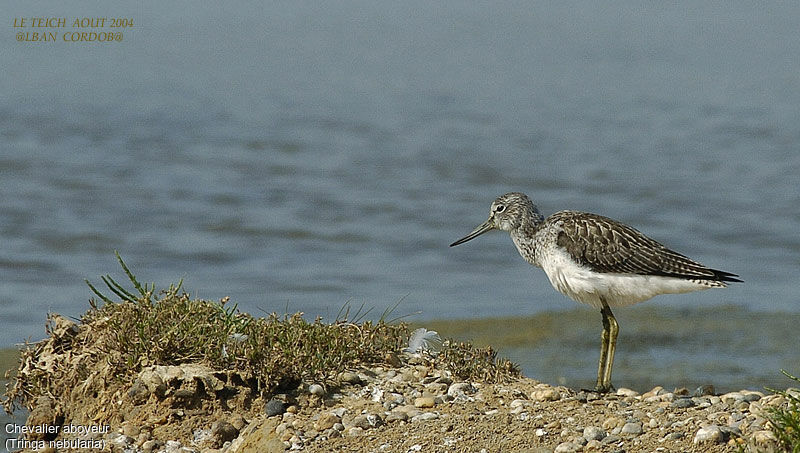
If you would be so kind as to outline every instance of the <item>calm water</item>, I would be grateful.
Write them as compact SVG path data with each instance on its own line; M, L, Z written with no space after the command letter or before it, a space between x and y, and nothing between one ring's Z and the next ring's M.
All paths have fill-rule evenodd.
M725 290L658 298L648 303L677 309L737 305L758 313L800 312L796 280L800 270L800 48L797 32L799 3L761 5L733 2L718 6L576 2L551 3L339 2L321 7L315 2L243 2L235 6L193 3L190 17L181 4L108 2L95 10L48 3L15 2L2 13L0 100L0 347L42 336L47 311L79 317L91 294L83 281L109 273L122 279L112 252L117 249L140 279L163 287L182 278L193 295L214 300L229 295L245 312L299 311L332 319L345 303L374 307L375 315L402 299L395 313L417 320L526 315L576 306L553 290L542 272L524 263L505 234L489 235L454 249L446 246L486 219L491 199L512 189L529 193L546 214L563 209L590 210L622 220L706 264L740 274L747 283ZM135 25L119 43L23 43L15 41L12 18L35 15L76 17L80 15L131 16ZM800 351L792 334L778 349ZM595 343L598 332L585 333Z

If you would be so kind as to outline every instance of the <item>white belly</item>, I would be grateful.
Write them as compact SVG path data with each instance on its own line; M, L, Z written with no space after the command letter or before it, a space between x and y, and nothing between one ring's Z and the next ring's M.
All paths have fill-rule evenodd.
M647 300L657 295L664 294L686 293L706 289L713 286L696 281L670 277L629 274L599 273L591 270L574 262L567 253L555 248L550 250L546 258L542 261L541 265L554 288L577 302L588 304L597 308L601 308L601 297L611 307L626 306Z

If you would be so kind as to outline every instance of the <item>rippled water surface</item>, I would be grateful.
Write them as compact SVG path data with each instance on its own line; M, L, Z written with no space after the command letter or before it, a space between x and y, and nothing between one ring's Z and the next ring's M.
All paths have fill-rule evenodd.
M130 15L136 23L122 42L105 44L23 43L0 38L0 225L0 346L43 337L46 312L80 316L91 294L82 280L108 274L122 279L112 251L118 250L141 280L164 286L181 279L194 296L213 299L229 296L249 313L299 311L332 319L343 305L374 307L373 316L402 299L395 313L417 321L525 315L577 307L552 289L543 273L525 263L504 234L487 235L456 248L446 246L485 220L492 198L511 190L528 192L546 214L563 209L587 210L614 217L711 266L740 274L746 283L724 290L657 298L647 304L673 309L743 306L753 316L800 312L797 288L800 258L800 40L796 40L800 9L796 4L695 6L664 4L569 2L550 3L374 2L301 2L192 5L191 19L179 4L111 2L92 14ZM66 4L12 2L4 16L85 14ZM727 340L724 315L705 325L710 342ZM797 338L773 346L799 363ZM570 345L556 335L551 351L568 350ZM645 320L636 329L659 331ZM584 337L593 343L599 333L592 329Z

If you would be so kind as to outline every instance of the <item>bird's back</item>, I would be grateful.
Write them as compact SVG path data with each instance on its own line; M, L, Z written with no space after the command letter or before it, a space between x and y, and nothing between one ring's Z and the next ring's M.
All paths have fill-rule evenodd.
M578 211L559 211L537 226L534 242L537 265L541 266L556 289L577 301L597 305L601 296L611 305L626 305L646 300L659 294L688 292L714 287L725 287L727 282L740 282L735 274L713 269L670 249L632 227L604 216Z

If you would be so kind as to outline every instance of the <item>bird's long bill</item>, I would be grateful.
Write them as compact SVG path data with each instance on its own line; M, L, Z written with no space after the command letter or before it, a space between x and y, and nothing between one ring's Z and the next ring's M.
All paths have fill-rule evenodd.
M476 228L470 233L466 236L450 244L451 247L461 244L470 240L490 230L494 229L494 225L491 218Z

